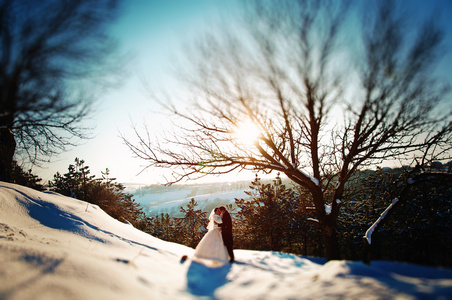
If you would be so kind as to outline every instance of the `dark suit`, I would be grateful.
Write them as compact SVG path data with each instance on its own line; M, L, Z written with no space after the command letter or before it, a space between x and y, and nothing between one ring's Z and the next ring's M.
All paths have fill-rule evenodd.
M234 262L233 245L232 226L232 222L231 217L228 211L225 211L222 217L222 219L223 223L218 225L222 228L222 236L224 244L227 248L231 263L233 260Z

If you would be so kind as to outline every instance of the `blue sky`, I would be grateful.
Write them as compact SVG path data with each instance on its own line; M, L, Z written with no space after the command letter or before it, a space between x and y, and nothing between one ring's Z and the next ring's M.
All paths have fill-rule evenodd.
M179 54L184 44L198 35L217 19L220 12L234 12L234 1L206 0L128 0L124 3L118 20L111 29L124 51L130 52L132 58L128 63L128 70L121 85L103 95L96 104L96 111L89 123L97 126L93 133L95 138L84 142L79 146L52 158L52 162L43 168L34 168L34 172L38 174L44 181L51 180L57 171L63 174L67 172L68 165L74 162L75 157L84 159L94 175L100 176L102 171L109 167L112 176L120 182L128 182L148 184L155 183L163 183L162 171L150 170L136 176L142 169L145 162L131 157L131 153L119 137L119 131L131 137L131 126L133 122L139 127L145 122L151 127L159 130L167 124L167 120L155 112L160 108L148 95L142 80L145 80L150 88L168 88L173 90L177 87L171 73L175 56ZM452 0L399 0L415 3L420 12L427 11L432 4L437 5L443 14L443 21L450 37L452 31ZM449 71L452 67L452 61L449 55L443 66ZM452 39L448 38L447 44L450 49ZM241 178L253 180L251 176Z
M131 59L127 65L127 70L120 86L109 91L101 97L95 105L96 110L88 122L96 127L93 132L94 138L86 141L82 141L80 145L51 159L52 163L46 165L41 168L34 167L34 171L45 181L53 179L53 175L58 171L62 174L67 173L69 164L73 164L76 157L84 159L94 175L101 176L101 172L109 168L112 176L117 178L118 182L129 182L150 184L164 182L159 169L136 176L142 169L144 162L131 157L131 153L119 137L119 131L130 137L132 123L140 126L145 122L155 128L164 126L166 120L156 112L159 108L157 104L151 100L146 91L147 88L165 88L174 83L170 70L173 66L174 56L179 55L184 43L189 41L191 37L198 35L223 11L233 9L233 1L201 0L128 0L123 3L118 21L112 27L112 33L118 40L122 49L130 55Z

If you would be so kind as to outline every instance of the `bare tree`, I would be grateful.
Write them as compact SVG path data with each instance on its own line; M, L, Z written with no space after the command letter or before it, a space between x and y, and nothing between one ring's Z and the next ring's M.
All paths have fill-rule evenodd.
M135 155L147 161L149 167L172 168L175 172L175 182L182 179L230 172L235 170L272 171L282 172L295 183L307 189L312 195L319 225L322 231L327 259L336 259L340 257L335 227L346 183L357 170L392 159L412 158L420 153L428 153L430 158L446 157L450 153L452 128L450 114L441 102L448 95L446 89L434 76L433 68L437 61L443 33L430 18L423 24L409 25L391 1L381 1L374 8L367 7L358 14L344 1L253 1L254 13L246 19L247 24L241 31L226 35L210 35L196 48L202 59L196 60L190 55L193 68L187 77L195 99L195 105L188 110L167 106L180 120L181 127L174 133L155 140L148 131L135 130L138 140L123 139ZM237 137L243 122L248 128L255 127L259 134L245 142ZM362 28L355 18L356 14L362 17Z
M0 6L0 180L9 180L13 154L25 156L33 163L37 163L75 143L73 138L87 138L89 133L88 128L82 126L81 122L89 113L94 91L92 82L101 83L100 79L112 65L110 60L115 50L115 45L106 33L106 26L116 14L117 0L84 1L66 0L59 1L53 0L36 1L26 0L1 0Z

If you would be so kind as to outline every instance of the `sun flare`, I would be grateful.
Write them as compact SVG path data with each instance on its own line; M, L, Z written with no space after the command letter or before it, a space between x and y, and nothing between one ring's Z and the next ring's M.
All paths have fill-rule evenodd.
M244 121L246 122L239 123L234 132L235 137L240 143L248 145L251 145L255 143L259 137L261 133L259 129L253 122L249 121Z

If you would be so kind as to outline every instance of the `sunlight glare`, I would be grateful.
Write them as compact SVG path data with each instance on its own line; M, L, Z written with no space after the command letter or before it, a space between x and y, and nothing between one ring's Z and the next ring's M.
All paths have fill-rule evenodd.
M261 134L259 128L251 121L247 120L247 121L239 123L234 133L235 138L242 144L249 145L251 145L255 143Z

